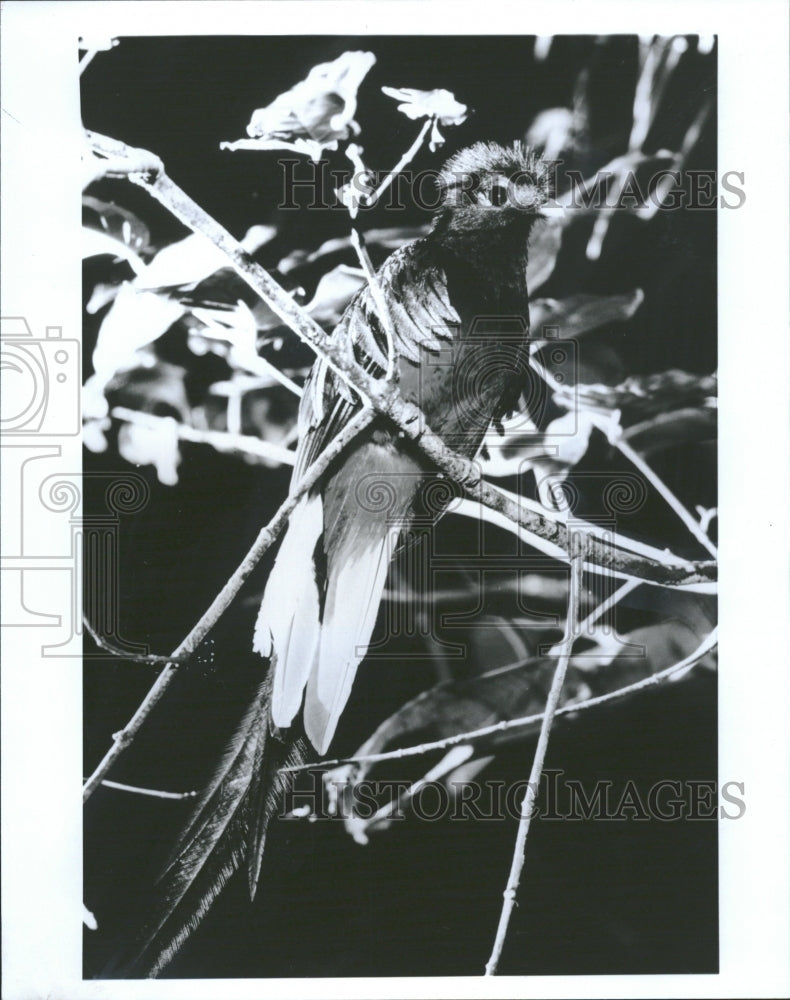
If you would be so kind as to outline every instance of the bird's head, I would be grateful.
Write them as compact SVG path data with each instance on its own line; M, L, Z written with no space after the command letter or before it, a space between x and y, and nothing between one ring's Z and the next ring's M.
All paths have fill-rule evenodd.
M441 171L438 180L441 196L433 231L442 242L462 249L465 242L484 239L487 235L496 239L511 235L525 238L548 205L550 196L550 166L536 154L519 142L507 147L491 142L480 142L458 152L448 159Z

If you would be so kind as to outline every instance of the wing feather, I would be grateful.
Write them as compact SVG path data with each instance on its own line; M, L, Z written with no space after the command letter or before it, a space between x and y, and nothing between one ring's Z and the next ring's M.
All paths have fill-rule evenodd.
M424 241L419 240L394 252L379 269L377 276L394 328L394 345L397 358L416 364L420 363L422 350L439 352L442 341L450 341L462 322L449 299L446 274L441 267L428 261L424 254ZM324 448L342 429L359 407L358 397L322 360L313 367L300 409L300 442L296 455L293 483L297 481ZM332 336L337 341L347 340L353 347L357 361L371 374L382 376L386 367L386 340L369 287L365 286L352 299Z

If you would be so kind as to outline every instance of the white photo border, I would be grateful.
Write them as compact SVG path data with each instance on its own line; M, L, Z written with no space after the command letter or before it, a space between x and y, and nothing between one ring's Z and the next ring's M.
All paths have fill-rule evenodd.
M280 34L403 34L416 24L420 34L717 34L719 41L719 168L743 172L746 201L741 210L719 212L720 482L720 637L719 768L722 779L744 782L747 812L738 823L720 821L720 971L718 975L277 980L83 981L81 971L82 685L80 660L42 657L38 628L3 628L2 742L3 776L3 994L8 1000L189 998L318 997L607 997L770 997L790 995L790 777L788 649L788 457L790 453L788 325L788 8L784 0L651 2L487 2L483 18L477 4L439 0L230 2L7 2L2 9L2 313L27 319L33 338L45 339L47 328L60 327L65 341L80 338L80 120L76 40L87 32L103 35ZM3 554L40 560L40 553L66 553L71 543L24 497L25 439L3 453ZM71 581L45 561L24 564L51 593L51 607L63 607ZM81 471L79 437L64 433L45 439L65 475ZM24 513L37 538L30 555L21 552L15 516Z

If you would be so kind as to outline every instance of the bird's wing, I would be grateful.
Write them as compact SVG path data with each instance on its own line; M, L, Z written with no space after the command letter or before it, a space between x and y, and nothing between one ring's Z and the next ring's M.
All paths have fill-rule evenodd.
M416 365L420 362L420 349L435 353L441 350L442 342L451 341L461 324L461 319L450 301L445 272L424 258L424 241L417 241L398 250L388 258L376 274L393 327L395 360L405 359ZM319 360L310 374L300 406L300 440L292 479L295 485L324 448L345 425L359 407L358 397L326 362ZM367 285L355 295L332 335L333 342L351 344L356 361L374 376L382 376L387 366L387 339L370 289Z

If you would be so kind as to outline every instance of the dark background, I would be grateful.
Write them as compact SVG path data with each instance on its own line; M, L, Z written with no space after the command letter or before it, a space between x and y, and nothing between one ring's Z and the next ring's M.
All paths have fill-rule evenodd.
M419 129L378 92L382 85L448 89L476 111L435 158L424 149L414 167L435 166L456 149L482 138L509 141L522 135L538 110L570 103L579 71L588 66L592 140L578 156L585 177L623 149L630 128L633 88L638 72L636 39L557 38L546 62L534 62L532 39L522 37L130 38L96 57L82 78L84 125L158 154L175 181L238 237L253 223L277 223L280 232L261 258L270 267L286 253L346 232L347 219L339 212L276 212L281 177L276 154L219 152L219 142L243 137L251 113L304 77L312 66L352 49L371 50L378 60L361 87L358 113L370 167L391 168ZM517 823L423 822L410 819L360 847L335 823L275 823L257 901L250 906L242 879L235 879L166 974L180 978L222 976L478 975L491 949ZM531 832L522 886L501 966L501 973L669 973L718 971L716 822L653 822L536 822ZM149 466L138 470L149 482L152 497L143 510L120 520L119 635L169 652L197 620L286 493L289 471L252 467L203 447L184 445L178 486L163 487ZM716 363L715 212L663 212L648 226L618 215L600 262L583 262L584 230L571 235L544 295L645 289L645 304L629 324L601 334L629 375L676 368L709 373ZM271 556L259 568L111 776L116 781L174 790L201 788L232 726L258 661L250 652L252 626ZM584 717L553 732L547 764L585 782L633 780L644 795L654 781L716 779L716 682L706 674ZM97 975L132 919L139 895L158 869L190 806L102 789L88 803L85 820L85 899L101 930L86 935L85 976ZM154 681L156 668L96 657L85 664L85 774L90 773ZM428 660L363 664L331 755L353 752L381 720L435 680ZM689 52L669 87L647 148L676 148L704 96L715 92L715 58ZM671 487L703 504L715 505L715 455L681 448L660 454L657 469ZM700 553L660 502L651 501L629 527L635 534L694 558ZM185 234L144 192L119 181L118 200L144 217L160 245ZM525 744L502 754L485 775L512 782L526 777L533 745ZM85 453L85 470L111 476L129 468L111 448L104 456ZM715 169L715 127L708 127L690 167ZM425 215L413 207L393 219L371 212L370 226L424 223ZM86 511L102 512L105 480L86 478ZM623 608L619 631L641 624L642 607ZM467 543L458 519L441 524L457 547ZM96 326L86 322L84 356L89 358Z

